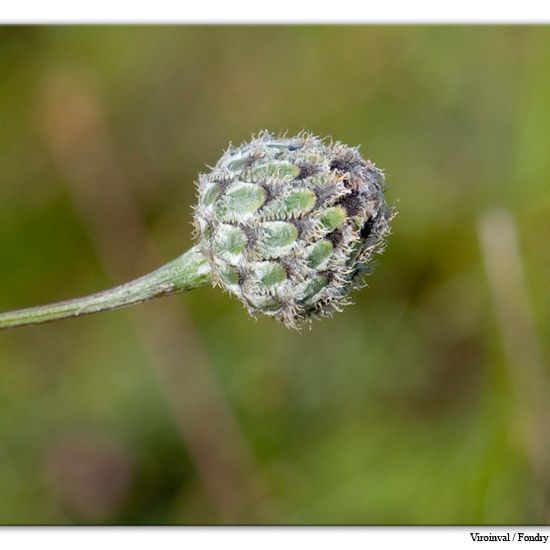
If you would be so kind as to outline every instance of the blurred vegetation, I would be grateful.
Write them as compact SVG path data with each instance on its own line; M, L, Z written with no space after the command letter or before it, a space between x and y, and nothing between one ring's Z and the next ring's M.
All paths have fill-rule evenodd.
M544 334L549 334L550 226L550 29L546 27L299 27L0 27L0 309L4 310L87 294L138 275L178 255L190 245L195 176L206 164L214 164L229 141L241 142L262 128L293 133L306 129L355 145L387 172L388 196L399 208L389 245L366 289L354 295L357 304L301 333L290 332L268 319L251 320L237 300L209 288L127 310L0 334L0 523L188 524L193 523L358 523L362 524L547 523L549 438L546 430L528 432L540 444L534 452L526 442L522 408L530 402L532 368L510 360L486 270L477 230L481 219L496 206L508 213L518 234L527 302L517 305L535 328L517 334L516 349L536 349L545 377L549 351ZM513 306L499 314L516 322ZM527 382L518 394L517 379Z

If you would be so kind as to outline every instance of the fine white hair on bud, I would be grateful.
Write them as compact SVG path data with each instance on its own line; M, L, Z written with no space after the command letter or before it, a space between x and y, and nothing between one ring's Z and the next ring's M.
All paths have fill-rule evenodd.
M213 282L240 299L252 316L262 313L276 318L289 327L297 327L312 318L329 315L348 304L350 290L364 285L364 275L369 272L373 254L382 250L393 212L386 204L384 196L384 173L371 162L362 158L358 149L304 132L294 137L279 136L263 131L249 142L237 147L230 146L209 173L198 175L198 200L194 218L199 248L210 264Z

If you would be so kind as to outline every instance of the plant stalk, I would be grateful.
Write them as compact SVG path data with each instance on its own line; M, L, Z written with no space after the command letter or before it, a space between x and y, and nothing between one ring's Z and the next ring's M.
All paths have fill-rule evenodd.
M117 309L149 300L153 298L184 292L203 285L210 281L210 267L204 256L198 251L197 247L193 247L181 256L150 273L135 280L107 290L87 296L70 300L8 312L0 313L0 330L43 323L73 317L77 317L99 312Z

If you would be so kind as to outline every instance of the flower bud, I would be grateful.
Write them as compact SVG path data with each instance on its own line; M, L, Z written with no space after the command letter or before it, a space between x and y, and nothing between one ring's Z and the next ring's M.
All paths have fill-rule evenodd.
M198 177L198 201L194 219L200 250L209 261L214 282L241 300L252 316L262 313L276 318L287 326L296 327L313 317L329 315L349 302L350 289L361 287L373 253L381 251L393 212L386 207L383 191L384 175L372 162L363 159L357 150L338 142L328 142L305 132L291 138L275 136L267 132L263 132L249 142L237 147L230 147L210 172Z

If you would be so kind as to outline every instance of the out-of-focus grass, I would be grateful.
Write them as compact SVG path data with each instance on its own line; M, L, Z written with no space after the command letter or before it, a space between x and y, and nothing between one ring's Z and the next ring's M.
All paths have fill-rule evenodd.
M518 425L519 411L476 234L478 219L493 205L507 209L516 221L538 334L549 333L550 129L550 29L533 27L350 27L41 27L0 29L0 310L93 292L112 284L56 162L44 124L45 96L53 80L67 77L88 90L102 110L115 162L136 200L150 236L168 261L189 245L195 174L216 161L228 141L239 142L262 128L295 132L304 128L356 145L386 171L390 199L399 200L394 232L367 289L356 294L356 305L298 335L266 319L250 320L238 302L216 290L202 289L173 300L188 314L253 455L263 495L231 521L261 521L292 523L541 523L550 519L540 501L548 496L530 468L529 453ZM208 523L224 521L182 436L128 311L119 312L0 334L0 523ZM548 343L539 337L543 361L548 361ZM97 195L111 182L97 177Z

